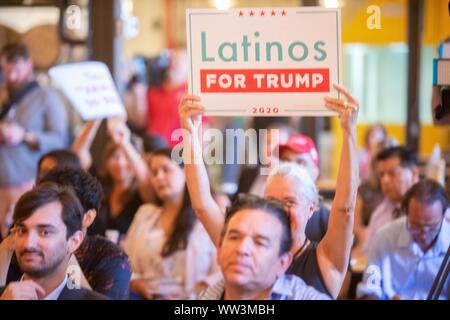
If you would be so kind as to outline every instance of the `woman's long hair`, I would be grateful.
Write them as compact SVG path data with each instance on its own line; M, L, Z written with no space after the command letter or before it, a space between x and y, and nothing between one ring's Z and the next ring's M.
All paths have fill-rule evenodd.
M182 204L181 208L177 214L177 218L175 220L175 225L171 234L163 246L162 252L162 256L165 257L169 256L177 251L186 249L188 243L188 239L192 230L197 219L192 206L188 191L186 186L184 187ZM152 157L157 156L164 156L171 159L172 148L167 148L155 151L152 155ZM179 167L183 168L183 163L181 163ZM162 202L159 198L160 203Z
M100 167L98 171L98 177L102 185L104 193L104 201L109 202L113 188L114 181L108 171L107 166L108 159L110 158L115 151L121 148L120 146L112 141L109 141L106 145L102 154L101 163ZM135 193L138 188L138 184L135 176L130 186L126 192L124 192L120 200L124 205L133 197Z

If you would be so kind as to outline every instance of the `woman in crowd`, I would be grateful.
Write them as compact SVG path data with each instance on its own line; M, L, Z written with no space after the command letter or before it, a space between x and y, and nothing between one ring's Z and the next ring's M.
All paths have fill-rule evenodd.
M124 236L128 229L139 206L149 199L147 199L149 184L149 174L147 166L143 158L130 141L130 131L123 122L109 122L109 133L111 138L104 148L99 168L96 169L96 174L101 182L104 192L104 197L101 209L97 218L90 231L91 234L100 234L105 235L107 230L114 230ZM87 123L79 136L73 145L72 150L77 153L85 169L92 167L92 159L89 150L94 136L99 126L98 120Z
M216 265L215 249L202 225L197 219L191 205L186 186L183 168L171 159L171 149L163 149L153 153L150 162L150 179L160 204L146 204L140 207L128 232L124 246L132 264L133 274L130 286L135 296L146 299L179 299L193 296L209 284L215 281L220 274Z
M365 144L364 148L360 152L359 159L360 175L360 179L363 181L369 178L372 170L372 160L380 149L380 148L387 140L388 136L385 128L381 124L370 126L367 131L365 137Z

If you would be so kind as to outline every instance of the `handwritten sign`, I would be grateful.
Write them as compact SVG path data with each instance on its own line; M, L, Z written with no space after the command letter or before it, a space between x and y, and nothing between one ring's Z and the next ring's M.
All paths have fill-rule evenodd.
M290 116L294 115L321 116L335 114L324 106L323 99L325 95L333 95L332 83L340 83L341 73L341 41L340 10L319 8L253 8L249 9L215 10L211 9L190 9L186 10L188 52L189 56L189 93L201 96L207 115L234 116L242 115L257 116Z
M81 62L56 66L50 69L49 73L52 79L55 83L63 92L84 120L88 120L106 118L114 116L118 116L122 117L126 115L124 107L116 89L110 73L106 65L100 62L89 61L87 62Z

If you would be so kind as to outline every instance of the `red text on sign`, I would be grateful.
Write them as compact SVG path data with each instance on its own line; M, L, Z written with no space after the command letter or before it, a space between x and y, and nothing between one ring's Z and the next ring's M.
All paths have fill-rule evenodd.
M246 92L321 92L329 92L329 69L323 68L311 68L307 69L252 69L248 70L236 69L206 69L200 70L201 88L201 93L223 93Z

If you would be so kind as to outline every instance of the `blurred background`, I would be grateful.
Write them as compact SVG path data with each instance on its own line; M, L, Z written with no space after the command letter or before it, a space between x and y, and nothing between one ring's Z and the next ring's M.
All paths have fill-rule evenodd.
M87 60L99 60L107 64L127 107L130 123L136 131L148 129L145 121L149 116L146 96L148 88L160 86L168 76L174 84L185 82L187 73L186 56L185 8L277 7L308 6L341 7L342 12L342 34L344 57L343 83L362 103L357 143L364 149L366 132L373 124L383 124L390 137L418 152L424 173L426 163L434 152L446 160L445 176L450 176L450 125L434 125L431 106L432 92L433 60L437 55L437 46L450 36L450 23L447 0L250 0L64 0L60 1L42 0L0 0L0 47L12 42L21 41L28 45L35 63L36 71L46 81L46 72L51 66L63 63ZM340 144L337 120L328 118L293 119L291 124L297 130L312 137L318 146L320 157L320 173L319 186L323 192L330 188L336 176ZM231 119L212 119L214 125L225 127ZM74 137L81 120L72 115ZM239 126L245 125L247 119L232 119Z

